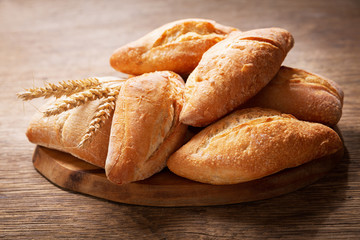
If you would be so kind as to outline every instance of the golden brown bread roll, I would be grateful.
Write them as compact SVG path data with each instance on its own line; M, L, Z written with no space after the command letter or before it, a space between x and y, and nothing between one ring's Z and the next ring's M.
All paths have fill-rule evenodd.
M122 184L147 178L163 169L166 165L167 158L182 144L186 130L186 126L180 123L178 118L183 104L183 95L184 83L180 76L171 72L166 71L162 72L153 72L129 79L122 87L117 100L111 130L108 156L107 157L105 170L109 180L118 184Z
M331 126L336 125L341 118L344 94L338 84L332 81L300 69L293 68L282 66L277 74L266 87L261 90L256 96L249 100L246 106L253 106L276 109L284 113L288 113L293 115L297 118L303 120L322 123Z
M115 70L129 74L138 75L149 72L165 70L169 70L181 74L189 74L196 66L200 60L203 53L212 46L226 37L231 32L237 29L219 24L212 20L200 19L183 19L162 26L154 30L143 37L116 50L110 58L110 64Z
M92 92L85 92L89 89L85 88L79 92L84 86L84 82L75 84L76 81L72 81L67 84L63 83L56 87L59 96L64 95L60 98L60 102L52 100L43 106L37 114L35 114L28 127L26 134L30 142L43 146L72 154L72 155L97 166L104 168L107 154L110 130L113 112L109 110L109 118L102 117L102 124L96 123L99 128L88 140L83 142L84 138L93 124L93 118L99 114L99 110L103 110L103 99L87 102L85 100L92 97ZM95 79L103 86L102 91L107 92L114 88L119 88L124 83L125 79L120 77L100 77ZM55 85L33 90L32 93L38 94L42 92L44 95L47 91L51 91L45 98L56 95L51 93L52 89ZM49 107L62 113L52 116L47 116L43 114L47 112ZM64 102L61 102L65 97L67 106L73 104L79 107L68 110L64 110ZM80 102L86 102L85 104L78 106L76 104ZM95 95L99 94L93 89ZM58 108L62 104L62 107Z
M252 97L257 93L275 76L288 52L292 47L294 42L291 34L287 30L276 28L268 28L264 29L259 29L246 32L233 32L224 40L211 47L203 56L199 64L190 75L186 83L185 94L185 104L180 116L180 121L186 124L194 126L204 126L218 119L234 109Z
M90 141L85 142L81 147L79 145L101 101L95 100L75 108L50 117L45 117L41 111L35 114L28 127L26 134L30 142L43 146L72 154L72 155L97 166L104 168L108 149L111 121L112 117L108 118L100 129L95 134Z
M255 108L250 108L236 111L204 129L171 156L167 163L169 169L177 175L200 182L214 184L234 184L254 180L277 172L287 168L295 167L315 159L335 153L342 148L342 143L337 133L327 126L298 120L291 116L274 110Z

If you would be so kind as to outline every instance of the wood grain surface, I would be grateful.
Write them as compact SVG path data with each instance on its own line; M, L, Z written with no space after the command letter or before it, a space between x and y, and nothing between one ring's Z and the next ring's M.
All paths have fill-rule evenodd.
M360 231L360 78L360 2L356 0L246 1L189 0L149 1L142 0L106 1L91 1L0 0L0 193L0 239L52 239L57 238L76 239L198 239L359 239ZM136 206L111 202L67 191L52 184L39 174L32 165L32 156L35 146L29 143L24 134L30 119L42 100L23 103L16 99L15 93L29 87L41 85L45 82L52 82L96 76L119 75L108 65L109 57L116 48L143 35L166 22L189 17L211 18L225 25L231 25L242 30L273 26L286 28L294 35L295 45L285 61L286 65L299 68L322 75L339 83L345 92L345 102L343 116L338 126L343 136L346 148L344 160L329 174L317 182L301 190L272 199L224 206L167 208Z

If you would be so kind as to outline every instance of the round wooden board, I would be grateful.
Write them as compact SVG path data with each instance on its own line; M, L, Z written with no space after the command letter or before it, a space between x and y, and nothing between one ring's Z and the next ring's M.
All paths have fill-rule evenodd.
M253 181L239 184L219 186L199 183L177 176L166 169L148 179L124 185L117 185L107 180L104 170L76 158L69 154L43 147L37 146L34 153L33 159L33 163L36 169L49 180L60 187L70 190L117 202L131 204L153 206L202 206L231 204L265 199L277 196L297 190L310 184L322 177L334 167L338 161L342 159L343 151L340 151L332 155L312 161L299 167L285 170L273 175Z

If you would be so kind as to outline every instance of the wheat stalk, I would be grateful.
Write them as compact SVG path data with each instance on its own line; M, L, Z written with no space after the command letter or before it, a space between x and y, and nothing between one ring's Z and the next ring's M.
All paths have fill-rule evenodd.
M115 89L115 91L110 92L108 97L103 100L98 107L92 119L86 132L82 138L81 141L78 146L80 147L87 141L102 127L105 122L111 115L114 110L115 107L116 97L117 96L119 91Z
M53 115L56 115L84 104L87 102L106 97L110 94L108 93L112 91L108 88L97 87L99 88L94 88L78 93L74 94L69 97L62 99L57 100L57 101L44 112L43 112L46 117Z
M44 87L33 88L27 89L23 92L17 93L17 97L25 101L30 100L41 97L48 98L53 96L57 98L64 96L69 96L76 93L101 85L100 81L96 78L86 78L88 79L76 80L71 80L59 82L58 84L49 83Z

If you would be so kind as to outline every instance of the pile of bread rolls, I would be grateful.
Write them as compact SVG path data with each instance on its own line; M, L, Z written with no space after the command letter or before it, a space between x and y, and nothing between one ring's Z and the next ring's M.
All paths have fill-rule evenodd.
M45 117L38 113L31 122L27 134L30 142L67 152L83 160L104 168L108 179L114 183L123 184L145 179L167 167L175 174L199 182L218 185L239 183L253 180L341 151L343 144L337 133L329 127L335 125L341 117L344 93L336 83L303 70L281 66L287 54L294 45L294 39L288 31L278 28L265 28L243 32L235 28L222 25L211 20L197 19L185 19L166 24L137 40L117 49L109 60L115 70L132 75L122 86L116 101L115 111L91 140L79 147L79 143L99 103L94 101L55 116ZM187 126L200 127L198 133L185 143Z

